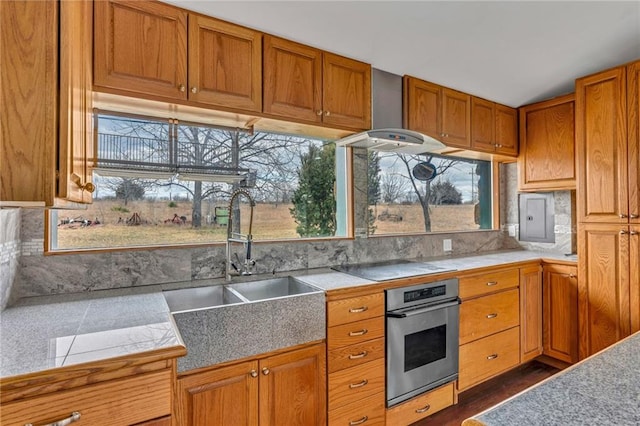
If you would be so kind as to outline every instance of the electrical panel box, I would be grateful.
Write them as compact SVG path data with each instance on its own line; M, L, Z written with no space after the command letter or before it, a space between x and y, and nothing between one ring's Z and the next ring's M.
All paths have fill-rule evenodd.
M519 194L519 241L555 243L554 226L554 200L553 193L528 193L524 194Z

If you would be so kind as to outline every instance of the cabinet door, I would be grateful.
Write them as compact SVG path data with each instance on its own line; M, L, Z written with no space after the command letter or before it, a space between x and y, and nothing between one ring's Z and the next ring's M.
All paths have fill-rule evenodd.
M570 363L578 362L578 304L577 267L562 265L545 265L543 269L543 354Z
M516 156L518 152L518 117L517 110L500 104L495 104L495 133L496 153Z
M442 141L441 128L441 86L418 79L413 77L405 76L403 82L403 99L405 127L410 130L420 132Z
M178 379L177 384L176 406L177 424L185 426L231 425L244 426L254 426L258 424L258 361L251 361L202 373L191 375Z
M520 324L521 342L520 349L521 353L520 362L524 363L542 354L543 347L542 336L542 270L541 266L537 265L532 267L520 268Z
M473 149L489 152L494 152L495 148L495 127L494 123L495 115L495 103L479 98L471 97L471 120L472 124L471 131L471 145Z
M628 133L629 194L629 215L631 223L640 223L640 60L627 67L627 71Z
M295 425L320 425L326 423L326 365L325 346L322 344L311 347L274 356L260 361L260 426Z
M58 6L56 2L0 1L0 61L3 65L0 75L0 188L0 205L7 201L20 202L35 202L52 204L55 192L55 145L58 127L57 116L58 20Z
M626 133L626 91L625 68L621 67L576 80L576 138L579 170L578 222L607 222L628 223L628 159Z
M633 333L640 331L640 226L630 226L629 241L629 278L630 290L631 328L630 332Z
M91 55L93 12L93 2L72 2L62 1L60 5L60 74L59 78L60 102L59 116L60 120L58 150L59 170L58 196L70 201L82 203L91 203L93 188L92 179L93 149Z
M471 96L467 94L443 87L442 90L442 126L441 131L442 137L439 139L448 146L452 146L464 148L471 148Z
M629 275L629 237L628 226L611 224L581 224L579 229L578 248L579 265L578 288L579 341L579 358L583 359L605 348L630 334Z
M325 52L323 52L323 109L324 113L323 120L325 124L341 126L357 129L369 129L371 125L371 65Z
M158 2L109 0L95 2L94 83L97 86L177 99L186 99L187 71L187 13L180 9Z
M263 112L268 114L318 123L322 121L322 54L320 50L279 38L265 35L263 53L264 57L263 76L264 99Z
M195 101L228 108L235 108L251 111L262 111L262 37L261 33L212 18L191 14L189 18L189 99Z
M519 190L540 190L575 189L576 185L575 147L574 102L575 96L571 94L566 96L530 105L520 108L520 155L518 159L518 168Z

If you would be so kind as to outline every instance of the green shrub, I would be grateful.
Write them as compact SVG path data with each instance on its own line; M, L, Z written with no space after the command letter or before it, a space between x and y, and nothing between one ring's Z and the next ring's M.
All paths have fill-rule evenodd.
M128 213L130 211L125 207L119 206L115 206L111 208L112 211L116 211L124 213Z
M168 207L173 208L178 207L178 204L176 202L172 201L171 200L168 204Z

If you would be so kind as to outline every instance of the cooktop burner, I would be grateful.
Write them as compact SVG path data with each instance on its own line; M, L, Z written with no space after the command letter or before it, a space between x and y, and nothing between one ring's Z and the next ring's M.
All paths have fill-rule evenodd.
M332 267L332 269L362 278L374 281L384 281L408 277L445 272L456 270L448 268L433 265L429 263L423 263L404 260L393 260L382 262L348 265Z

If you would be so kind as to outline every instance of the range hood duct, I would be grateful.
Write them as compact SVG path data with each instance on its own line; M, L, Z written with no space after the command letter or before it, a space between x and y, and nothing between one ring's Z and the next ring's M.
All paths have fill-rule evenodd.
M402 77L391 73L373 68L372 73L372 130L351 135L336 141L336 146L342 146L359 147L377 151L413 154L419 154L440 151L447 147L442 143L431 137L418 132L403 129L403 104Z

